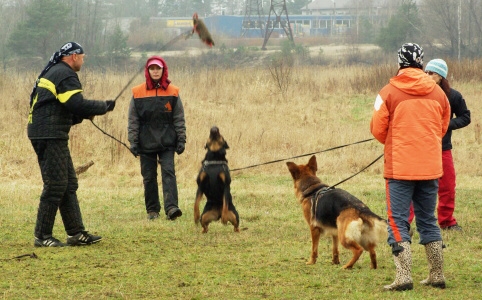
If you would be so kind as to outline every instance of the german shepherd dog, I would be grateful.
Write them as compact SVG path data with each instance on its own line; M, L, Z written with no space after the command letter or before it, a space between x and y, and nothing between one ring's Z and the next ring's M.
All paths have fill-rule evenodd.
M312 155L307 165L297 165L292 162L286 162L294 182L295 195L302 207L305 219L310 228L312 243L311 257L307 264L315 264L318 256L318 246L321 233L332 238L332 264L340 264L338 246L339 240L346 249L352 250L353 256L349 262L341 268L351 269L365 250L370 252L371 268L376 270L377 266L375 247L380 240L387 237L387 225L386 221L371 211L367 206L354 196L344 190L332 188L325 184L316 176L317 166L316 156Z
M207 151L197 178L197 184L198 186L194 208L194 220L197 225L200 221L203 228L202 232L207 234L209 223L221 219L222 224L226 225L228 221L234 226L234 231L239 233L239 216L233 203L230 188L231 179L226 157L226 149L230 148L215 125L210 129L210 134L205 147ZM199 212L199 205L203 195L207 197L207 202L201 216Z

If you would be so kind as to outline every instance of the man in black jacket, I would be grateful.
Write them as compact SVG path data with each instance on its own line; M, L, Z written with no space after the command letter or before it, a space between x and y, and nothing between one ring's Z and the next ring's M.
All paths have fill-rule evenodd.
M35 235L34 246L39 247L60 247L68 245L89 245L100 241L101 237L90 234L85 230L77 197L78 182L68 146L69 132L72 126L79 123L84 119L103 114L114 109L115 101L97 101L84 99L82 95L82 87L76 72L80 71L84 61L84 51L80 43L70 42L62 46L60 50L54 53L46 66L39 76L31 93L28 123L28 136L38 157L39 164L44 185L40 200L34 234ZM68 236L66 245L53 237L52 233L57 210L59 210Z

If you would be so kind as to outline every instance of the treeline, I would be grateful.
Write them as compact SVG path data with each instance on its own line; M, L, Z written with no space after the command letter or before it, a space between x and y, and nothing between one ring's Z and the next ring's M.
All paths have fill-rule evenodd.
M265 13L269 10L270 0L247 1L235 0L180 0L174 1L160 0L114 0L110 1L76 0L0 0L0 61L4 70L11 64L21 58L37 58L43 61L60 45L69 40L79 41L89 52L89 56L111 60L130 58L132 51L143 52L158 49L170 36L164 36L162 25L151 22L151 17L190 17L195 10L201 17L216 14L234 14L243 15L246 11L246 3L262 5L261 9ZM350 0L349 5L353 8L350 12L355 18L355 23L345 35L334 37L323 37L324 41L329 43L338 42L349 44L371 43L376 44L387 53L395 52L402 43L408 41L417 42L438 56L455 59L467 59L480 57L482 50L482 0ZM303 6L310 2L309 0L287 1L289 14L300 14ZM384 5L376 22L365 13L377 5ZM301 38L298 43L304 44Z

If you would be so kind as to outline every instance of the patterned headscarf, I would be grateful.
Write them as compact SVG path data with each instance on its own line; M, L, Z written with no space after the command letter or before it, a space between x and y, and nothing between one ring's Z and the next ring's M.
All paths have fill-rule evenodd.
M413 67L423 69L423 59L424 53L422 48L418 44L412 43L404 43L398 51L398 59L399 67L402 68Z

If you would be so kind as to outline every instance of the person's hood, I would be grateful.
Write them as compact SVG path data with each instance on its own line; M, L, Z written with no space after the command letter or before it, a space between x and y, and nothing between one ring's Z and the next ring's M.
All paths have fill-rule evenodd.
M147 88L148 90L156 88L156 82L153 81L150 76L148 69L149 62L152 60L158 60L162 62L163 66L163 73L159 82L159 86L163 89L166 90L169 85L171 81L168 78L168 68L166 63L162 57L158 56L152 56L146 61L145 68L145 75Z
M410 68L399 69L397 76L391 78L389 83L405 93L412 95L426 95L433 91L436 85L435 81L422 70L418 68Z

